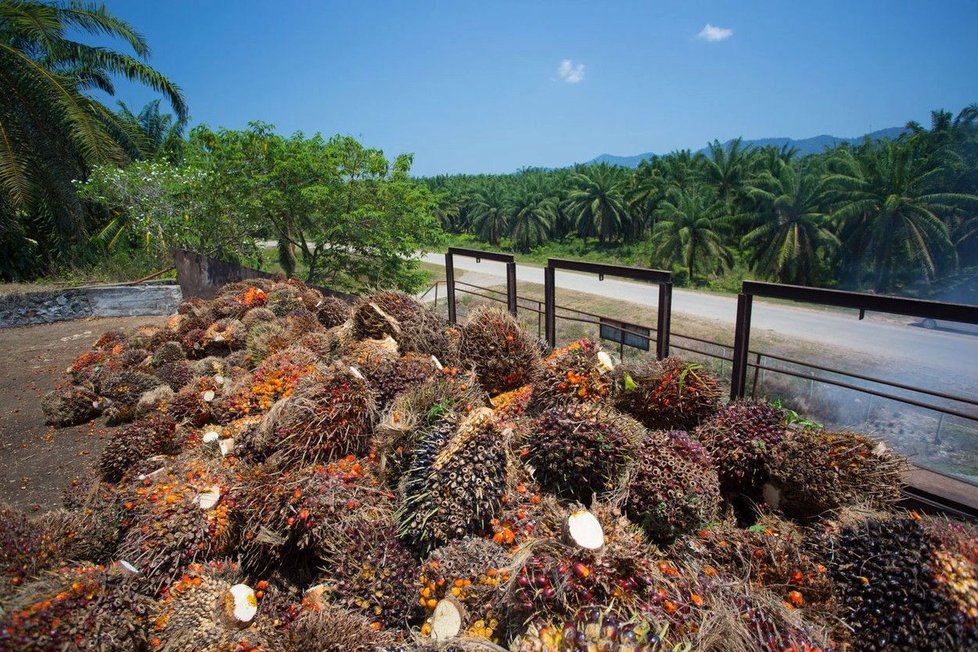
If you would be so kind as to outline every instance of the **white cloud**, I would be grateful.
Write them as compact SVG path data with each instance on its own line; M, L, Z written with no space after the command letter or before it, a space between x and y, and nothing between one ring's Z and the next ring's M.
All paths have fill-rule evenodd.
M563 59L558 66L557 73L560 78L568 83L575 84L583 81L585 74L585 64L574 64L572 60L568 59Z
M711 42L715 42L725 40L733 35L733 29L714 26L708 23L698 34L698 38Z

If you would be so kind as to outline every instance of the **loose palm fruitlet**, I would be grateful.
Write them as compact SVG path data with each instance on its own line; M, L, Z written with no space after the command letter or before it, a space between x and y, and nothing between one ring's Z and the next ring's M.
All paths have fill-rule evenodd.
M529 425L530 433L525 442L528 452L527 458L543 488L565 498L590 503L593 494L609 491L616 487L631 460L635 458L646 429L632 419L610 408L582 404L548 409Z
M685 361L675 357L659 360L649 358L635 366L625 366L620 373L622 388L615 401L615 407L637 419L650 429L675 430L691 430L718 411L720 404L720 394L716 378L702 365Z
M754 494L766 478L765 466L772 450L785 436L786 423L782 411L763 401L741 400L730 403L695 429L694 435L704 446L714 461L719 477L721 489L725 494Z
M505 444L488 408L478 408L459 420L447 417L441 426L433 429L419 445L411 468L408 472L399 510L400 536L418 553L423 554L453 539L485 533L500 507L500 500L505 490L507 463Z
M849 431L831 432L813 428L790 430L784 440L772 447L771 454L765 459L769 485L765 485L765 496L767 503L793 518L808 518L843 507L859 505L883 508L899 500L905 464L881 443Z
M719 480L708 456L700 445L689 438L688 434L682 431L657 431L650 434L641 444L634 464L631 469L625 508L629 516L642 527L653 541L666 544L679 535L692 532L715 517L720 503Z
M541 371L540 354L535 342L512 315L499 309L491 307L480 307L470 315L462 330L461 356L465 364L473 367L481 385L492 396L508 391L533 382Z

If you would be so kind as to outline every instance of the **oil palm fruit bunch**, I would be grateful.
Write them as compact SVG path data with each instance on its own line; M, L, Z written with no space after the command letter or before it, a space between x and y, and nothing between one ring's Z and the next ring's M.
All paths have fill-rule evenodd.
M259 324L274 322L277 316L268 308L262 306L249 309L240 319L249 333L253 328Z
M674 430L691 430L718 411L720 404L720 394L717 381L711 372L702 365L673 357L660 360L649 358L636 365L624 367L620 372L621 390L615 402L617 408L634 417L651 429Z
M66 370L70 384L78 385L97 390L97 383L100 378L120 370L117 362L112 361L112 347L105 349L97 348L92 351L88 351L78 356ZM116 344L119 348L120 353L122 349L122 344Z
M112 433L112 437L99 457L98 466L102 479L111 482L118 482L133 464L147 457L160 454L167 455L177 453L179 448L176 433L176 421L166 414L155 413L120 428Z
M585 610L561 624L531 624L525 633L519 636L509 648L515 652L589 652L593 650L612 652L650 652L654 650L668 650L674 647L673 642L667 640L667 626L662 626L637 614L620 615L597 608Z
M68 512L50 512L34 517L19 509L0 503L0 603L5 602L10 593L27 581L36 577L42 572L62 564L76 557L77 548L73 545L79 536L83 516L79 514L73 519Z
M481 306L471 314L463 328L460 354L465 365L471 366L483 388L492 396L532 383L540 373L541 365L539 352L534 341L513 316L497 308Z
M319 464L297 469L281 469L272 465L258 466L242 474L242 486L234 492L239 496L238 514L242 525L239 548L242 563L247 572L265 577L277 568L288 576L304 583L310 579L325 550L332 547L331 542L345 526L364 527L378 522L390 522L391 498L382 492L366 458L360 459L351 456L327 465Z
M562 497L588 503L594 494L609 491L616 487L631 461L636 457L639 443L645 434L645 429L632 419L612 409L586 404L547 409L529 425L530 434L523 443L528 451L527 461L531 464L543 488Z
M294 343L285 323L277 319L273 321L259 321L248 329L245 343L249 364L256 366L272 354L285 350Z
M683 431L653 431L641 444L631 469L625 508L628 516L642 527L651 540L661 543L668 543L678 536L695 530L715 517L720 504L719 480L704 450Z
M158 337L163 329L159 326L151 324L143 324L132 329L126 338L124 348L129 349L136 349L147 350L152 346L152 342Z
M759 591L766 590L781 599L787 608L801 610L808 620L833 626L839 623L838 605L834 591L834 584L825 567L804 546L804 532L797 526L774 515L763 515L754 525L744 529L729 521L722 521L703 528L694 535L677 542L671 552L693 557L706 567L718 569L727 575L744 579L748 586Z
M445 418L440 426L431 430L417 448L411 469L407 473L399 509L400 535L417 553L423 554L454 539L484 533L499 509L506 482L507 468L506 443L492 418L492 412L487 408L478 408L457 421L459 427L453 428L455 418Z
M155 370L156 376L169 386L174 392L178 392L181 388L190 382L194 375L190 363L186 360L180 360L165 364Z
M957 607L962 616L964 628L969 641L978 637L978 527L960 522L938 517L925 519L923 523L934 555L933 572L943 591Z
M438 368L431 356L415 354L408 354L395 359L382 359L378 364L364 367L363 371L376 395L376 403L379 410L385 409L397 395L404 391L420 386L437 372Z
M497 642L501 633L500 620L502 600L509 577L508 563L502 547L483 538L467 537L447 544L434 550L422 564L420 578L413 599L425 610L425 621L421 629L422 636L440 642L457 637L480 638Z
M224 318L214 322L205 329L201 342L204 350L210 354L217 354L224 352L240 350L245 348L247 339L247 329L239 319Z
M324 330L315 313L303 307L294 310L288 313L284 319L286 327L292 338L297 340L302 338L307 333Z
M349 303L335 296L326 296L315 309L316 316L320 324L327 329L338 326L346 322L352 315L352 308Z
M695 437L703 444L716 466L722 493L754 495L766 478L765 464L775 446L781 442L785 435L786 423L781 410L764 401L741 400L730 403L698 426L694 432Z
M543 360L542 371L534 384L533 399L535 404L546 408L572 403L601 401L609 397L612 387L612 372L615 366L609 355L590 339L584 338L554 350Z
M78 385L74 385L64 389L53 390L44 395L41 400L41 407L46 417L46 423L61 427L81 424L96 418L102 413L103 403L99 396L89 389Z
M265 421L255 434L260 438L257 446L281 466L310 464L338 459L350 454L359 455L366 453L376 412L373 394L362 374L353 367L337 362L330 366L318 365L304 372L296 384L294 393L276 409L266 414Z
M107 567L83 563L56 569L19 588L6 604L0 618L0 648L7 650L66 650L108 652L121 652L150 649L148 626L150 600L141 593L141 581L138 575L123 563Z
M233 547L235 498L229 491L231 484L229 471L216 462L204 462L194 459L178 459L157 472L134 478L120 489L126 513L118 554L139 569L157 591L170 584L192 563L221 558L230 553Z
M806 651L813 652L833 649L831 639L827 636L823 627L810 623L777 599L763 591L748 590L733 581L719 588L711 594L709 604L711 612L724 611L720 619L719 632L714 633L724 640L724 649L760 650L766 652L782 652L786 650Z
M402 476L412 464L415 448L427 435L429 430L439 424L445 416L456 412L485 407L484 395L473 374L450 368L434 372L421 384L397 394L384 412L375 428L373 446L379 457L381 477L389 487L396 487Z
M222 652L228 650L274 650L274 627L264 622L263 599L268 582L256 583L254 587L244 582L237 564L221 560L205 564L191 564L182 575L165 590L153 606L151 614L152 637L160 642L158 649L167 651L192 650L203 652Z
M838 521L826 523L825 531L810 539L809 543L836 583L844 618L852 631L852 650L954 650L975 649L978 642L968 627L958 606L943 590L935 575L937 563L924 526L919 517L912 513L905 515L857 515L848 519L844 513Z
M331 603L324 599L322 587L315 587L305 593L292 619L283 629L280 650L315 650L319 652L339 652L385 650L399 649L396 645L401 638L391 631L374 626L375 620Z
M302 294L300 288L285 284L278 284L268 292L266 306L279 317L283 317L294 310L305 307L302 298Z
M349 520L331 532L317 584L324 589L324 598L344 608L369 618L373 627L389 629L403 629L408 627L419 610L415 599L419 565L398 539L392 522L361 523Z
M393 291L383 291L362 299L353 307L352 322L352 336L358 340L371 339L382 339L388 336L393 337L400 344L402 353L418 353L430 355L442 355L448 343L443 332L444 323L438 316L414 298L404 293Z
M124 369L108 378L100 386L100 394L109 401L106 411L107 416L115 423L124 423L131 420L135 416L137 403L143 393L164 383L156 376L143 372Z
M313 353L301 347L294 346L266 357L253 372L250 391L253 401L259 409L267 410L278 400L290 396L302 377L314 371L317 360Z
M208 423L213 416L211 406L214 396L206 393L214 390L199 390L194 384L194 378L189 383L183 387L172 397L167 401L167 414L179 425L194 427L201 427Z
M905 463L883 444L856 433L846 431L832 432L814 428L790 429L783 440L774 446L766 460L768 483L765 487L765 498L767 503L793 518L808 518L847 506L859 505L884 508L899 500Z
M153 352L152 359L152 363L155 368L159 368L167 364L181 360L185 360L187 356L181 344L177 341L170 340L163 343Z

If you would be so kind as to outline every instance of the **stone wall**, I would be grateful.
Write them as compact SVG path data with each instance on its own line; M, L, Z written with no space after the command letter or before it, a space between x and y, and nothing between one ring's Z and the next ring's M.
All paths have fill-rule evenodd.
M13 294L0 296L0 328L48 323L90 317L108 317L154 315L166 315L174 313L182 297L179 286L170 284L154 284L134 286L99 286Z

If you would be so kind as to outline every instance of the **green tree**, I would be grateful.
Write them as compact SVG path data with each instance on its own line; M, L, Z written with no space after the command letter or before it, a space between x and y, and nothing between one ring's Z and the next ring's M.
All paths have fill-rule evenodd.
M0 275L8 278L40 271L58 260L64 260L78 243L85 241L90 226L71 180L83 178L94 164L123 163L135 148L118 116L88 94L93 89L113 93L112 78L118 76L147 85L165 95L181 120L188 110L178 87L143 61L150 54L147 44L131 25L111 15L103 6L89 3L54 4L30 0L0 0L0 225L0 255ZM119 38L131 48L135 57L108 48L87 45L71 38L72 31Z
M583 238L596 237L602 243L618 239L629 232L631 216L628 211L623 194L627 173L621 168L602 164L590 166L573 175L570 180L574 187L567 197L568 210L575 218L578 235Z
M156 99L146 104L138 114L134 114L124 102L119 102L119 115L123 123L130 132L130 137L138 149L136 157L144 159L158 159L178 164L182 156L183 140L183 131L186 126L186 119L174 119L174 115L160 112L160 100Z
M726 229L726 205L711 192L704 190L674 191L669 198L661 202L657 210L658 221L653 239L655 246L655 258L670 265L678 262L685 268L692 283L708 274L716 274L733 264L732 252L722 239Z
M891 291L900 282L915 278L933 281L941 270L952 268L956 261L956 253L951 239L949 226L941 217L952 214L957 207L978 205L978 198L971 194L942 192L946 171L938 159L907 143L885 141L879 144L865 144L856 150L842 149L836 158L837 171L827 179L838 189L834 194L837 207L831 216L839 225L839 237L842 242L843 270L848 280L859 287L868 282L877 293Z
M493 246L497 246L507 229L508 221L508 199L501 184L491 179L484 187L471 194L470 202L473 228L479 236Z
M778 159L777 174L766 173L749 193L761 206L761 224L745 235L742 240L743 248L748 251L748 262L752 269L767 277L782 283L812 285L818 279L822 261L820 254L825 254L839 241L827 227L825 207L825 181L819 170L808 164L794 164Z
M541 178L525 181L514 200L510 222L510 236L517 250L524 253L548 240L550 236L556 216L557 201L548 192Z
M709 154L701 159L700 176L703 183L713 188L718 198L727 206L728 214L732 215L737 212L738 202L745 196L750 185L751 170L753 162L753 149L742 147L742 138L735 138L726 147L715 140L708 145Z

